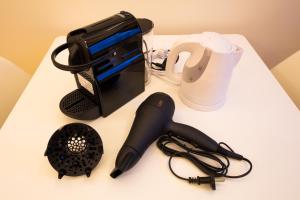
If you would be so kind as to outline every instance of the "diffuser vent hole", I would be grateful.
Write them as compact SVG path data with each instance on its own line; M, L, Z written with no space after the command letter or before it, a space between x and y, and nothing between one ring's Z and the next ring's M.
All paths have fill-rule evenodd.
M86 148L87 144L86 145L86 140L84 136L81 136L77 137L70 137L68 140L68 149L73 153L79 153L83 152Z

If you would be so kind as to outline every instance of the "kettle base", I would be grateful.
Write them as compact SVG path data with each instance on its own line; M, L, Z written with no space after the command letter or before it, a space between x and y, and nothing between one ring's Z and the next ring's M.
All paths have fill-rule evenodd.
M189 107L195 110L204 111L213 111L217 110L222 107L225 103L225 101L226 99L224 98L220 101L217 103L209 105L207 105L196 103L190 99L186 98L181 92L179 92L179 96L183 103Z

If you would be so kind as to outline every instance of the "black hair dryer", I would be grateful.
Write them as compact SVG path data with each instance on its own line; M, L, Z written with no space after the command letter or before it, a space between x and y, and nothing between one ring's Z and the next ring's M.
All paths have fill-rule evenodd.
M164 93L154 93L147 98L139 107L136 112L135 120L134 121L129 134L125 142L119 152L115 164L115 168L110 175L114 178L133 167L138 161L149 146L162 135L167 134L180 138L204 150L221 154L239 160L243 159L243 156L227 150L222 147L215 141L211 138L200 131L190 126L178 123L172 121L173 113L174 115L175 105L173 99L168 95Z

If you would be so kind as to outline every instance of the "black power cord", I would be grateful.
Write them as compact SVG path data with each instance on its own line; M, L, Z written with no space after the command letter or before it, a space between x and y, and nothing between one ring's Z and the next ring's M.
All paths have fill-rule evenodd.
M164 58L162 63L155 62L151 62L151 67L153 70L164 71L166 70L167 57L165 58ZM177 63L180 57L179 58L179 54L176 59L175 63ZM167 52L170 52L169 48L168 50L167 48ZM151 51L153 52L157 51L155 50Z
M158 148L166 155L170 157L168 162L169 168L173 175L182 180L187 181L192 184L209 184L214 191L216 188L215 182L220 182L226 180L223 178L241 178L249 174L252 169L252 165L251 161L246 158L241 159L249 164L249 169L245 172L239 175L228 175L228 171L230 164L229 158L228 157L218 153L214 153L202 150L183 140L169 135L164 135L159 138L157 142ZM175 157L181 157L186 159L193 163L197 168L209 176L206 177L190 177L186 178L179 175L172 169L171 160ZM201 157L215 161L218 165L212 165L205 161L200 159ZM174 144L185 151L180 151L173 148L166 146L170 144ZM226 143L222 142L218 144L225 146L229 151L234 152Z

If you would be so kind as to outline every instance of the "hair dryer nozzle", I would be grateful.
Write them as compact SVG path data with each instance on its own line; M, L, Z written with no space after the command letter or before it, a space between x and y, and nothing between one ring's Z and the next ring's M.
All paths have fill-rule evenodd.
M110 176L113 178L115 178L122 174L124 172L128 170L133 167L140 158L139 154L134 149L126 145L121 148L122 149L119 151L123 153L119 153L117 158L114 170L111 172Z
M110 176L113 178L116 178L117 177L123 173L123 171L117 168L116 168L111 172Z

